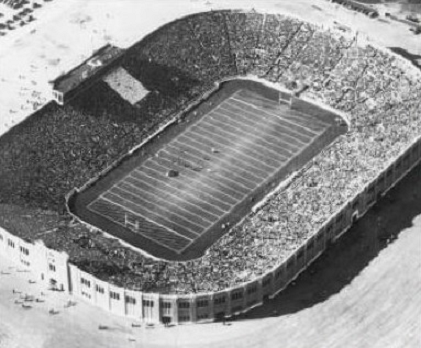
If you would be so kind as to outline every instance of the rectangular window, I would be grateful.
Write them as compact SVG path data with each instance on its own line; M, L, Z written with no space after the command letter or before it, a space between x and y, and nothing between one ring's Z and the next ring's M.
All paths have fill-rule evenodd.
M172 308L172 304L169 302L163 302L162 305L163 308L166 309L170 309Z
M110 298L114 300L118 300L116 301L120 300L120 294L112 291L110 291Z
M55 272L56 270L56 269L55 265L51 264L49 264L49 269L50 271Z
M130 296L126 296L125 299L126 303L135 305L136 303L136 299Z
M200 300L197 302L197 306L200 307L207 307L209 304L208 300Z
M231 298L233 301L238 300L243 298L243 293L241 292L235 292L237 293L233 293L231 296Z
M219 297L221 298L216 298L214 301L215 305L220 305L224 303L225 303L226 300L225 297Z
M104 288L98 285L96 285L96 291L99 293L103 294L104 292Z
M249 295L254 293L257 292L257 285L256 287L255 285L247 289L247 292Z
M179 302L178 307L181 309L189 309L190 307L190 303L188 302Z
M148 307L153 308L154 306L154 302L149 300L143 300L142 303L144 307Z

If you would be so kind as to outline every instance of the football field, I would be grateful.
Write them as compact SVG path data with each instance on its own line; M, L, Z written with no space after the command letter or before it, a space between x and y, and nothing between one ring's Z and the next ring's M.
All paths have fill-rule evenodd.
M243 89L236 91L183 131L163 145L153 156L145 160L93 200L88 206L89 210L177 253L181 253L197 239L213 229L227 229L230 225L229 215L239 205L247 201L253 201L253 194L263 186L268 184L284 168L326 134L333 125L318 118L307 115L291 109L288 104L279 103L254 92Z

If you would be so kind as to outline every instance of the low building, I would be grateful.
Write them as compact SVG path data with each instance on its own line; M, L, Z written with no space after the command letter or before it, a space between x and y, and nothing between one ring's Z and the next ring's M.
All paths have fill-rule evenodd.
M51 82L53 98L58 104L63 105L77 95L91 86L108 72L117 66L124 54L125 50L109 44L108 44L94 52L92 56L70 71Z

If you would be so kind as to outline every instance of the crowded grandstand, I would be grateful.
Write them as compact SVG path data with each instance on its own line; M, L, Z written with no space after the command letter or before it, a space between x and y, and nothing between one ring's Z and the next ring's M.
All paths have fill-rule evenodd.
M263 295L275 293L282 288L361 215L421 158L420 73L407 62L388 51L363 42L352 35L345 37L333 30L281 15L236 11L215 11L189 16L168 24L154 32L126 51L120 63L122 68L148 91L140 101L128 103L102 79L63 106L50 103L0 138L0 226L27 241L41 240L48 248L67 252L71 264L101 280L122 288L150 293L182 295L216 293L246 286L249 295L258 291L248 284L259 281ZM346 120L348 131L335 139L298 170L289 183L275 191L197 258L182 262L157 259L108 237L97 228L80 220L68 210L66 198L74 190L94 184L97 178L127 156L129 152L158 132L169 122L180 115L192 101L199 99L221 81L235 78L253 79L282 90L300 91L300 99L337 110ZM258 303L258 299L237 306L231 313L240 312ZM243 297L233 292L230 300L234 303ZM275 283L284 274L283 284Z

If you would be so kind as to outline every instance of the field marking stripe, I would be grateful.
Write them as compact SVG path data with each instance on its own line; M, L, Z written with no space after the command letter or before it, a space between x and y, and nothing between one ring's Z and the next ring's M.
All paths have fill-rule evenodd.
M176 232L149 219L136 213L125 207L104 197L101 197L90 203L100 203L101 201L105 201L105 203L113 205L118 206L126 213L129 212L139 218L148 222L156 228L164 232L168 232L169 235L173 235L176 234L178 239L183 239L187 241L189 246L191 244L191 240L183 236L176 233ZM127 229L126 225L115 220L94 208L90 209L96 214L100 215L116 224L117 224ZM147 234L139 232L130 231L134 233L142 235L144 237L154 241L163 246L172 250L177 250L171 248L171 247L160 242L158 240L148 236Z
M269 170L273 166L268 165L262 161L255 157L254 157L248 153L258 155L244 144L239 143L235 143L222 137L225 133L228 137L230 133L224 132L220 132L216 133L206 128L203 128L203 126L208 127L212 125L203 125L199 128L200 132L196 131L192 134L206 138L210 142L216 143L214 139L224 139L224 143L229 143L223 146L216 144L218 149L223 150L227 153L231 153L233 152L239 156L234 159L238 162L242 162L241 167L234 162L231 162L228 156L220 157L213 155L213 157L225 163L227 162L229 166L234 166L243 170L248 168L244 167L252 167L252 169L256 169L264 175L266 176L265 170L261 170L262 167L268 167L267 170ZM253 145L249 143L249 141L248 144ZM282 164L283 162L279 163Z
M238 179L246 181L250 183L252 179L243 177L242 175L246 174L250 177L253 177L253 186L256 186L256 182L259 182L264 179L253 176L252 174L249 174L249 171L243 168L237 167L233 167L235 168L231 168L232 174L236 170L237 175L236 173L235 175ZM178 149L175 149L171 147L169 147L165 149L160 151L160 152L164 153L164 156L174 158L177 156L174 152L178 151ZM193 160L197 160L199 159L195 154L189 153L183 155L187 158L193 158ZM244 187L249 190L253 190L255 188L250 188ZM213 159L216 161L221 161L217 158ZM224 171L226 171L226 168L223 168ZM241 171L239 173L238 170L239 170Z
M191 214L195 215L209 222L213 222L213 219L218 218L219 215L216 215L208 211L206 211L198 207L194 204L181 197L168 191L160 190L155 186L153 186L153 182L150 182L151 177L146 177L141 179L131 176L126 178L127 181L123 181L126 183L137 188L139 190L143 190L131 182L132 181L138 182L156 190L157 194L154 193L153 195L165 201L167 199L162 196L158 196L159 193L168 195L168 198L174 199L176 201L187 205L193 207L190 209L196 209L201 212L195 212L188 210L184 207L180 208ZM147 191L149 195L152 194L151 191ZM204 214L210 216L197 215L199 214ZM156 181L160 181L155 179L154 179Z
M202 202L212 207L219 212L218 216L222 215L226 212L222 210L221 211L221 207L219 207L209 202L202 199L201 200L199 196L195 196L191 193L185 190L179 190L178 188L168 184L164 183L164 185L170 189L176 190L176 191L186 195L190 197L191 200L199 202L199 203ZM147 173L136 170L135 173L140 176L144 176L156 181L157 181L157 179L147 174ZM202 192L202 194L209 197L210 199L215 200L221 203L222 204L227 206L227 210L229 208L228 204L224 202L220 202L219 200L208 194ZM149 170L156 172L154 169L152 169L146 168ZM197 203L190 202L192 205ZM202 208L198 207L198 209L203 210ZM131 176L135 179L139 178ZM214 214L212 213L212 215L216 215Z
M136 212L130 208L110 199L106 197L102 196L101 199L108 201L113 204L118 206L122 208L122 209L132 213L133 214L142 218L150 221L156 225L159 226L164 229L173 233L181 238L189 240L195 240L193 239L188 237L180 234L178 232L171 228L161 224L153 220L148 217L146 217L138 212Z
M262 166L266 167L266 165L258 166L258 167L249 161L236 158L236 162L242 162L241 165L234 162L230 161L230 158L222 157L218 157L214 156L229 167L235 167L247 171L254 171L254 175L259 175L260 178L263 179L267 177L267 173L266 173L269 169L261 171ZM169 148L174 148L175 144L175 150L182 150L182 147L188 147L192 150L196 150L192 148L188 144L180 143L175 143ZM235 152L244 157L251 157L245 155L240 151L236 151L235 149L231 149L231 152ZM197 157L196 155L189 153L191 156ZM242 164L244 161L244 165ZM178 149L177 147L178 144Z
M249 176L254 178L254 181L258 182L267 178L267 172L273 169L265 164L259 164L262 162L256 160L252 157L244 153L241 149L248 149L243 147L238 146L238 150L234 148L229 148L229 151L234 152L237 156L234 162L228 158L224 157L219 157L215 156L217 161L227 164L227 168L233 168L238 173L241 178L247 179L244 175L244 173ZM201 131L203 137L212 141L212 134L214 133ZM282 167L286 161L281 162L278 168ZM262 170L262 167L269 167L265 170ZM196 155L189 153L189 155L196 157ZM220 147L218 148L224 150L225 148Z
M291 135L287 136L294 141L301 144L294 144L286 140L284 136L276 136L277 133L281 133L276 129L282 129L284 134L289 131L289 128L279 124L276 126L275 133L264 132L264 128L257 128L261 122L266 120L264 119L252 119L238 113L228 110L224 108L220 108L219 110L215 110L211 113L219 118L222 117L230 122L232 122L246 128L250 128L256 131L257 133L262 134L261 137L265 142L276 148L287 151L292 151L287 148L293 148L293 152L297 149L301 148L304 143L300 140ZM270 139L274 139L271 142ZM271 128L272 126L267 127Z
M305 141L300 139L295 136L297 134L291 135L290 130L284 126L280 125L275 125L277 126L272 129L277 133L267 134L267 137L275 140L274 145L276 147L284 150L288 150L288 147L293 148L293 152L294 151L308 145L309 137L303 136L301 137L306 139ZM252 121L247 117L231 111L224 109L220 109L220 111L216 111L212 114L219 116L225 116L231 120L241 124L247 124L247 126L251 128L256 127L256 123ZM274 125L269 125L272 127Z
M219 166L219 167L211 173L217 177L212 178L216 180L221 180L223 179L231 182L247 190L252 190L256 188L255 180L251 182L251 179L247 179L235 173L236 167L229 170L223 167ZM199 142L194 138L198 138L203 141L204 137L197 134L192 131L190 131L189 137L186 137L186 139L191 139L192 137L195 142ZM213 160L220 163L220 159L215 156L211 157L210 155L206 153L210 161L204 160L205 164L206 163ZM213 147L217 145L216 143L206 139L206 142L211 146ZM189 153L188 156L194 157L195 160L199 160L199 158L193 154ZM171 157L174 157L176 155L171 154ZM207 146L208 144L203 144L203 146ZM244 169L240 172L244 173ZM165 150L164 152L168 154ZM237 181L241 180L242 182Z
M222 205L228 205L227 209L228 208L233 204L235 204L236 200L235 198L225 193L218 191L214 189L208 185L202 185L207 187L206 188L206 189L211 192L205 192L206 194L215 200L216 200L222 203ZM223 201L222 202L220 198L215 197L214 193L218 193L219 192L229 200L227 201ZM201 180L193 179L195 178L188 177L189 180L194 181L194 182L199 184L203 184ZM154 163L157 167L163 168L163 165L159 163ZM156 172L157 172L157 169L152 167L146 167ZM179 167L180 169L184 169L185 168ZM195 174L197 172L191 171ZM228 202L231 201L232 203Z
M211 177L200 172L195 171L190 168L183 168L186 175L187 179L191 179L191 174L197 175L198 182L202 183L202 184L206 183L205 186L209 186L217 188L212 190L218 192L220 191L225 193L223 194L237 200L236 196L240 196L240 198L245 195L247 195L248 190L245 192L241 192L233 188L227 183L222 183L219 181L212 178ZM173 168L175 164L171 164L170 160L161 157L156 159L153 163L154 163L169 170ZM158 160L164 161L164 163L160 163Z
M247 117L244 113L246 111L238 112L221 107L221 108L214 110L210 113L211 119L219 118L222 117L230 122L232 122L241 127L250 128L254 130L259 133L262 139L273 146L285 150L285 145L288 147L297 148L302 147L298 144L293 144L287 141L282 137L277 136L278 131L275 129L281 129L288 132L290 128L286 126L276 122L267 122L266 126L261 127L263 122L267 121L266 116L260 117ZM293 135L289 135L290 138L297 142L302 143L302 140L296 139ZM266 129L275 130L276 133L270 132ZM271 143L268 139L272 139Z
M104 197L101 197L101 200L107 201L110 204L120 206L124 211L128 211L134 215L146 220L150 221L153 224L164 229L165 230L171 233L176 235L177 238L182 239L183 239L189 242L187 246L191 245L192 240L185 237L168 228L150 220L124 207L117 203L111 201ZM137 233L139 234L148 239L164 247L174 251L178 253L178 250L183 250L186 248L184 247L181 249L176 249L166 244L143 233ZM110 218L99 212L94 210L95 213L100 215L109 220L127 229L127 228L128 227L121 223ZM135 232L131 230L132 232L136 234L136 232ZM95 201L99 201L98 199Z
M257 110L261 113L265 114L271 117L275 117L279 120L283 122L287 123L298 128L300 128L304 131L314 135L316 135L320 133L309 129L309 128L290 121L279 115L254 107L252 106L254 105L243 101L231 99L229 99L226 104L241 110L244 112L250 113L250 111L248 110L243 109L235 104L235 102L241 103L246 105L255 110ZM234 101L234 105L232 102L230 101ZM254 116L255 118L255 113Z
M206 224L201 217L197 215L180 208L181 207L177 206L173 209L173 204L168 203L168 201L164 201L171 206L167 207L165 204L159 205L159 202L163 200L161 198L158 202L154 202L154 197L158 196L152 195L153 197L148 197L142 196L143 200L152 204L155 206L157 205L162 208L166 209L168 208L168 212L172 214L176 214L177 216L181 217L188 222L203 228L209 227L213 222L209 222L209 220ZM199 220L203 220L201 222L193 221L191 220L191 216L190 217L183 215L183 212L179 212L179 210L183 211L189 215L194 215L195 218L196 216ZM123 184L128 185L132 187L138 191L142 191L140 189L133 184L131 184L128 182L123 182L125 183L120 183ZM128 193L133 193L130 190L120 186L118 186L118 188ZM173 210L175 209L176 211Z
M185 209L181 204L179 205L170 201L167 199L160 197L153 193L153 191L147 191L140 188L134 184L130 182L126 181L122 181L124 182L120 182L118 187L126 191L128 191L127 190L120 186L124 184L131 186L135 190L153 197L156 197L157 202L162 202L166 203L163 206L166 204L179 210L183 211L189 215L193 215L194 217L199 219L206 223L207 221L207 225L212 224L213 222L191 211ZM186 215L185 218L194 224L197 224L197 222L191 221ZM154 188L149 185L146 184L148 183L143 182L144 184L148 186L148 188ZM186 203L181 200L178 201L181 203ZM206 225L205 225L201 227L206 227ZM153 202L149 200L151 203Z
M110 191L106 194L117 196L122 200L131 204L137 206L141 209L145 210L151 215L159 218L163 220L171 225L175 225L179 227L183 230L186 230L197 236L200 234L190 230L190 228L183 226L176 222L171 221L159 214L153 212L149 209L143 206L138 203L134 202L131 200L121 196L121 194L119 194L113 191L113 192ZM146 216L145 215L139 212L138 213L139 215L144 216ZM166 227L168 228L174 230L170 227ZM186 238L188 238L187 235ZM113 188L116 189L118 188Z
M215 117L202 124L210 125L214 127L222 128L223 131L228 132L226 126L234 128L238 130L239 136L248 138L251 135L254 139L261 143L255 143L254 146L263 148L268 151L273 152L275 156L286 156L281 152L286 152L290 154L296 151L299 148L290 149L292 145L285 142L281 144L283 142L282 138L277 138L273 135L265 132L263 129L253 128L255 129L249 129L253 127L242 123L230 118L229 115L225 114L221 111L217 111L212 114L216 116Z
M298 110L289 108L290 111L296 113L296 115L292 116L288 115L283 117L290 117L299 119L303 121L310 121L314 123L317 123L318 125L326 127L330 125L330 124L320 119L310 115L311 114L306 114ZM270 99L264 97L260 95L250 93L250 96L246 96L239 93L238 93L233 94L238 96L240 100L242 100L247 101L243 98L249 98L255 100L261 101L265 101L267 100L272 102L273 106L279 107L280 105L279 103ZM248 92L245 90L241 90L246 92Z
M294 125L287 121L281 116L268 113L260 109L260 114L258 117L255 112L250 111L252 110L256 111L256 108L249 108L245 109L235 104L227 102L222 105L221 108L228 111L232 112L237 113L244 117L248 114L247 118L256 119L256 118L261 120L263 117L266 122L279 126L289 127L288 129L290 132L300 136L311 137L315 135L314 133L309 131L303 127ZM231 108L235 110L227 110L226 107ZM310 134L306 134L306 132Z
M250 189L239 185L235 182L224 177L220 179L211 177L207 172L206 174L206 169L204 168L200 171L196 171L191 168L187 167L183 168L190 173L192 171L199 177L213 185L223 186L224 189L231 191L236 195L243 195L250 191ZM158 160L165 160L165 167L168 167L167 163L172 161L164 157L158 157L154 163L159 163ZM234 183L235 187L230 186ZM170 165L173 166L173 164ZM199 151L201 150L196 150ZM170 169L172 168L167 168Z
M262 140L261 138L254 136L249 132L242 131L241 141L235 142L229 140L225 140L237 148L228 148L228 151L234 151L238 148L242 148L246 150L241 152L243 156L251 158L255 162L259 162L268 167L272 166L271 164L267 164L267 161L274 161L283 163L289 157L294 154L285 149L288 154L276 153L264 146L256 143L257 140ZM212 123L201 124L201 131L204 127L210 135L216 138L224 134L231 138L233 133L228 129L230 128L236 127L221 121L212 120ZM263 156L264 160L259 152L269 152L271 156ZM201 135L196 131L196 127L194 133L197 135ZM215 131L208 128L216 128Z
M207 143L214 143L220 151L219 156L213 154L207 151L206 147L209 146L197 140L192 136L180 137L174 144L185 144L201 154L199 156L215 158L217 160L228 162L230 167L234 156L240 156L240 158L236 157L234 159L239 162L245 162L246 165L261 168L267 168L263 170L270 170L273 166L273 164L268 164L267 161L276 162L275 165L277 167L286 161L286 156L277 155L276 157L270 152L271 159L269 156L265 156L266 160L261 159L262 155L260 153L260 158L256 150L249 149L253 144L247 139L239 143L226 140L227 145L221 146L221 144L215 144L215 141L211 141L210 136L218 139L218 134L208 130L208 134L201 134L197 132L190 133L196 137L206 138ZM202 157L200 161L204 162L205 161ZM247 150L242 152L241 149ZM190 142L194 144L189 144Z
M229 199L235 200L234 201L232 204L228 204L230 205L235 204L238 199L237 199L215 187L210 183L202 181L197 179L199 178L189 177L190 180L197 182L202 185L207 187L211 192L215 192L220 193L224 196L225 196ZM161 167L165 167L163 165L158 162L154 162L157 166ZM189 172L196 174L197 172L190 170ZM244 194L241 194L239 193L240 196L244 197ZM215 196L213 194L209 194L213 197ZM205 175L204 178L207 178ZM185 169L189 170L188 168Z
M238 110L230 110L225 107L226 106L222 106L215 110L222 110L227 113L231 114L245 122L257 124L255 123L259 122L264 121L273 127L277 129L281 129L283 131L276 131L279 133L284 133L285 137L289 137L293 141L298 142L304 145L308 143L308 141L311 137L288 127L284 124L281 123L276 120L270 119L265 116L260 116L262 117L256 119L255 114L250 114L254 117L250 117L246 115L247 113L246 111L240 112Z
M265 161L259 158L254 157L255 151L252 152L248 149L249 154L245 155L253 160L257 164L251 163L253 166L258 165L260 168L265 167L269 170L273 169L278 168L285 162L285 159L280 160L272 159L268 158L269 156L263 157L268 159ZM181 138L176 141L179 143L185 144L199 152L205 156L210 155L199 147L204 145L196 141L190 137ZM226 148L222 156L217 158L228 158L228 160L231 160L233 156L231 156L232 152L236 152L234 148ZM271 163L277 162L273 165L274 164L268 164L267 161L271 161Z
M130 198L126 198L126 194L131 193L127 191L117 187L113 187L113 191L111 191L106 194L117 196L121 199L129 204L135 205L139 207L139 210L143 210L152 215L154 215L164 221L169 222L179 227L186 232L190 232L194 235L199 235L198 233L193 231L190 227L187 227L177 222L173 222L170 218L165 216L160 212L151 211L151 208L147 208L142 204L151 204L151 202L144 199L136 196L136 199ZM173 216L182 218L178 214L169 211L167 212ZM156 207L162 210L162 208L152 203L153 207ZM193 226L196 228L200 229L200 226ZM189 223L188 221L182 221L185 222ZM125 192L119 192L123 190ZM184 217L182 220L186 220ZM196 224L190 223L194 225Z
M177 187L170 185L165 185L172 189L174 189L180 192L180 194L186 194L190 196L193 200L197 201L201 201L212 206L217 210L221 212L221 215L226 210L221 210L224 209L229 209L230 205L229 203L221 201L220 199L205 191L201 191L200 193L204 196L206 196L208 200L209 199L218 202L216 203L223 206L219 206L199 198L199 196L194 195L189 191L187 189L181 190L177 189ZM143 171L136 171L137 176L138 175L142 175L147 176L154 180L157 180L152 177ZM161 175L156 169L147 167L144 167L139 169L143 169L157 173Z
M315 127L318 129L313 129L306 124L301 124L294 122L290 119L294 116L290 115L289 114L289 119L282 114L283 115L280 115L256 106L253 106L254 104L249 103L246 101L234 98L231 98L227 101L229 102L233 101L235 104L235 102L244 104L262 113L279 118L290 124L303 129L306 131L316 134L318 133L319 129L322 129L326 127ZM230 106L233 103L229 103ZM297 118L296 121L298 120Z
M251 136L255 139L261 143L254 143L253 147L257 147L262 148L266 151L272 152L273 156L277 157L281 156L286 157L282 152L286 152L289 156L293 154L300 148L289 149L289 147L293 146L287 143L282 146L280 144L283 138L277 138L270 134L265 134L264 129L248 129L252 127L245 125L237 121L231 119L226 115L222 114L222 112L218 112L219 119L213 118L212 121L207 120L207 124L215 127L219 127L213 123L217 122L219 124L225 129L224 124L239 129L241 133L245 134L246 137ZM269 140L274 139L276 143Z
M243 152L237 150L231 149L231 151L242 157L236 159L236 163L227 158L223 157L218 157L215 155L211 156L216 160L221 162L228 167L233 167L238 170L247 172L255 178L260 180L266 178L266 172L261 170L261 166L257 167L250 162L249 156L243 155ZM174 145L177 145L177 143L167 147L169 149L173 152L181 151L180 146L188 146L183 144L178 144L179 146L174 148ZM198 156L189 152L188 155L195 158L200 159ZM210 139L208 135L204 134L203 136ZM226 149L220 147L218 149ZM245 160L240 158L245 158L243 157L247 158ZM237 163L237 162L241 162L241 164ZM249 172L252 171L252 173Z
M243 175L247 175L251 176L250 171L251 170L245 169L243 167L242 171L243 171L242 173L238 173L237 177L240 179L243 179ZM257 186L261 183L259 182L261 182L265 180L264 178L255 178L254 182L256 187ZM187 155L190 157L197 158L196 156L190 153ZM173 156L175 156L170 152L166 152L168 155ZM173 151L175 151L171 148L170 148L167 150ZM254 189L249 189L249 191L252 191Z
M212 172L204 171L208 173L206 174L199 172L204 176L213 182L221 183L224 186L228 186L229 189L237 192L238 193L243 193L248 192L256 188L256 184L252 184L247 180L242 180L247 182L251 187L247 187L242 183L236 180L243 179L238 175L234 178L219 174L217 171L219 167L215 169L211 168L206 168ZM164 152L170 156L167 157L175 158L175 155ZM205 164L211 161L203 160ZM189 154L190 155L196 159L198 159L196 156ZM161 159L165 159L165 157L157 156ZM233 176L233 172L230 172L231 176ZM190 140L190 137L186 138ZM185 168L188 169L190 168Z

